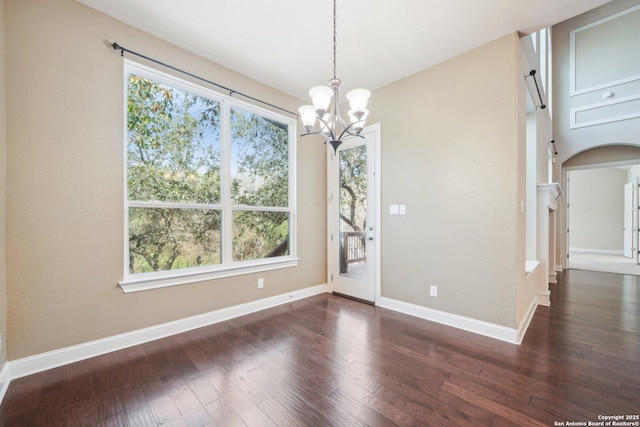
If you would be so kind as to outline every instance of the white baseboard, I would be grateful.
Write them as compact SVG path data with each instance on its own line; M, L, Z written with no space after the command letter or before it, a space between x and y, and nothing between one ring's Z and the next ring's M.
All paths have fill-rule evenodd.
M623 255L625 251L621 250L608 250L602 249L580 248L570 248L569 252L578 253L591 253L598 254L619 255Z
M319 294L327 292L328 288L327 284L315 286L214 311L134 331L113 336L7 362L0 373L0 403L4 396L9 382L14 379L104 354L118 350L220 322Z
M550 293L551 292L547 291L546 292L540 293L537 294L536 299L538 305L549 306L550 306Z
M467 317L441 311L393 299L382 297L378 305L382 307L406 314L460 329L514 344L520 344L535 310L536 303L533 302L525 319L526 320L519 329L511 328Z
M0 372L0 403L1 403L8 389L9 384L11 380L10 375L8 363L5 363Z
M555 271L558 272L562 272L563 270L563 266L561 265L555 265Z
M529 327L535 313L536 309L538 305L537 302L537 298L534 298L531 303L526 314L518 326L516 332L516 344L520 345Z

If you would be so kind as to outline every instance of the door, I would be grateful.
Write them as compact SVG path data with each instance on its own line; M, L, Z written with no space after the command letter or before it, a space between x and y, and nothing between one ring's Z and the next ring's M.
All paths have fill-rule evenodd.
M330 204L329 273L333 292L370 302L375 302L375 295L377 248L378 243L376 230L377 192L375 175L377 143L379 135L379 126L374 125L366 128L362 131L363 138L353 138L340 145L336 153L330 153Z
M633 258L633 218L633 183L628 183L624 185L624 224L623 228L624 232L624 256L628 258Z

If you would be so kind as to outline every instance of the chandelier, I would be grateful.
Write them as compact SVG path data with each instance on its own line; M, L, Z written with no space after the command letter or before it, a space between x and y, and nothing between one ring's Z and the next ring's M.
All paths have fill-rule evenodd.
M306 132L300 136L315 135L322 135L325 139L324 144L328 143L333 147L335 152L340 144L345 140L352 137L364 138L360 134L363 128L369 112L366 108L370 93L367 89L355 89L348 92L346 96L350 106L348 113L349 120L344 120L339 109L339 87L342 81L336 77L336 53L337 43L336 20L336 0L333 0L333 77L329 82L329 86L316 86L309 90L313 105L304 105L299 108L300 117Z

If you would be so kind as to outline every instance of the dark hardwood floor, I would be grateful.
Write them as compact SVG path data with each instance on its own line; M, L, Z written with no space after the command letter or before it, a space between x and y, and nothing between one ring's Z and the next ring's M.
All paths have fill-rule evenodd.
M12 381L0 409L0 426L306 426L454 426L551 426L570 421L599 421L599 416L623 415L632 417L640 414L640 290L639 277L571 270L561 274L558 285L552 285L552 307L539 307L521 347L335 296L322 295Z

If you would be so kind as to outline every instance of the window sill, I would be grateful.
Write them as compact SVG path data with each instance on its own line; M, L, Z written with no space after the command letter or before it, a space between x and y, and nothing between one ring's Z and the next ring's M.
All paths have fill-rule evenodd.
M144 278L132 278L121 281L118 284L124 293L129 293L161 288L223 278L278 269L298 266L299 258L287 258L282 260L266 262L262 261L258 264L246 264L205 272L201 271L174 275L162 277Z
M541 261L537 260L526 260L525 269L525 278L528 279L534 272L538 267L540 265Z

